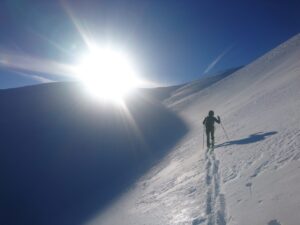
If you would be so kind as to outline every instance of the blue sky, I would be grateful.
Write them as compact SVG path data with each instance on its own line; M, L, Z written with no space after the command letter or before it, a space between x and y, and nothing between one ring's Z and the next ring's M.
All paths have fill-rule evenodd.
M165 84L174 84L196 79L205 73L212 73L229 68L247 64L300 31L300 19L298 15L300 8L300 1L276 0L229 1L205 0L199 1L181 0L158 0L104 1L88 0L84 1L9 0L0 2L0 51L29 56L36 58L67 64L72 64L85 49L85 44L68 12L71 12L76 21L86 28L91 36L100 43L107 41L128 50L135 60L141 73L145 78ZM27 71L18 71L1 67L0 72L0 88L19 86L51 80L65 80L61 77L34 73Z

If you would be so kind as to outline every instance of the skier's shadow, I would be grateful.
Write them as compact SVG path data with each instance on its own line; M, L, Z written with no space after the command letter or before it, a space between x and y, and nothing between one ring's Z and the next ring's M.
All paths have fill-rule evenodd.
M240 139L238 140L229 141L215 146L216 148L219 147L224 147L232 145L243 145L257 142L265 140L267 136L270 136L278 133L277 131L274 131L270 132L260 132L253 134L252 133L249 137Z

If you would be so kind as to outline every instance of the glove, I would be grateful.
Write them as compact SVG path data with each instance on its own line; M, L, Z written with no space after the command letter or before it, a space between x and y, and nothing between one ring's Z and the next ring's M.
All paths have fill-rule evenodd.
M220 118L220 116L217 116L218 120L221 121Z

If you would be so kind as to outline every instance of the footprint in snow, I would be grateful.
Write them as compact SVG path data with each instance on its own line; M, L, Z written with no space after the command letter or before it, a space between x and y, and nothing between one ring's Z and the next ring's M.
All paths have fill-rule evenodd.
M253 183L249 182L244 185L247 187L251 187L253 185L251 184Z
M187 194L191 194L195 192L196 190L196 188L195 187L191 187L187 190Z
M275 219L276 220L272 220L268 222L268 225L281 225L280 222L279 222Z
M199 225L205 222L207 220L204 218L197 218L193 220L192 225Z
M250 196L252 196L252 183L250 182L246 183L245 186L249 188Z

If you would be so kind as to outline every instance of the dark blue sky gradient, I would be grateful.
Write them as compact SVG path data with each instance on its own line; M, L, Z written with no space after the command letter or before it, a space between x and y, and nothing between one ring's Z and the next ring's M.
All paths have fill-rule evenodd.
M64 63L72 63L85 48L84 43L66 11L66 7L72 11L79 23L86 28L93 37L101 43L108 41L128 50L135 59L142 74L147 78L166 84L179 83L199 78L213 61L226 50L224 57L207 72L212 73L224 69L247 64L300 31L300 1L276 0L272 1L260 0L227 1L207 0L200 1L178 0L158 0L106 1L87 0L83 1L9 0L0 2L0 49L10 50L31 55L35 57L54 60ZM19 79L22 84L21 77L12 72L10 76L16 76L11 83L15 83ZM9 72L1 70L0 75Z

